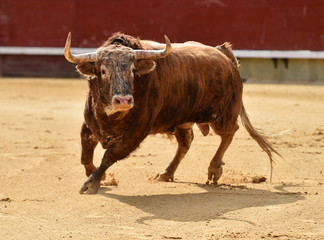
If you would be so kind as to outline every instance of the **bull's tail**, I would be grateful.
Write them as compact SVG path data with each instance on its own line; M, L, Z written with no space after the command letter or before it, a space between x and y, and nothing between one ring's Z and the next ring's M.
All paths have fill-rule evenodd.
M216 46L216 48L224 54L232 61L233 65L237 68L239 68L239 63L237 59L234 55L232 50L232 46L231 43L227 42L226 42L221 45Z
M276 154L282 158L282 156L274 149L266 138L270 136L270 135L264 133L262 130L254 128L251 123L249 119L248 115L243 105L242 104L242 108L240 114L241 121L244 127L245 127L249 134L259 145L267 154L269 158L270 162L271 171L270 174L270 182L272 182L272 172L273 168L274 158L273 154Z

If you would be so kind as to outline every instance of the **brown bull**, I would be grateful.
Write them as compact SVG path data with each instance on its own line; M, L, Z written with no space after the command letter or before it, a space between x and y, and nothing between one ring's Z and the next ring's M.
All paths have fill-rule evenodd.
M268 155L272 164L274 153L279 154L271 146L262 134L253 128L246 113L242 101L242 83L238 70L237 62L231 50L231 45L227 43L215 48L195 42L189 42L181 44L171 44L166 36L166 45L150 41L141 40L117 32L94 53L73 55L70 48L71 38L69 33L65 48L65 56L68 61L77 64L77 68L80 73L88 76L89 91L85 106L84 115L85 121L82 127L81 134L82 155L81 161L85 168L88 179L80 189L80 193L87 193L92 194L97 192L106 170L117 161L126 157L139 146L142 141L150 134L164 133L170 135L175 135L178 143L178 148L175 156L167 168L157 175L157 179L163 181L173 180L175 171L189 149L194 137L192 127L195 122L205 136L209 133L209 127L222 138L220 145L208 168L208 180L216 183L222 174L223 156L238 128L238 116L240 115L243 124L251 136ZM96 168L93 163L93 152L99 141L105 150L100 167Z

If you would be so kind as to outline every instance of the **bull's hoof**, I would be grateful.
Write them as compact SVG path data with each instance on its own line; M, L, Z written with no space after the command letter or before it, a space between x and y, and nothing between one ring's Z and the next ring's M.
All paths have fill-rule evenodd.
M83 184L79 191L80 194L95 194L97 193L100 186L100 181L92 177L92 174L87 181Z
M207 185L211 183L216 184L217 186L217 181L219 180L221 176L223 171L222 167L216 168L209 167L208 172L208 179L206 183Z
M158 181L163 181L165 182L174 181L174 176L167 172L167 170L165 170L160 173L156 175L154 179Z

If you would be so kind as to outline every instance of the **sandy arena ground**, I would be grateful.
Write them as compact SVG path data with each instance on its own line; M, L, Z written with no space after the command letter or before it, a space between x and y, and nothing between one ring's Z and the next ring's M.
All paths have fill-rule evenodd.
M161 135L150 136L142 143L141 147L128 158L113 165L107 172L108 180L116 179L118 186L102 186L97 195L79 195L79 188L86 179L83 167L79 162L80 154L79 132L83 117L83 109L87 88L86 80L22 79L0 79L0 123L1 127L0 144L0 239L181 239L315 239L324 239L324 86L311 86L248 84L244 86L244 103L254 125L272 133L289 130L284 136L270 139L276 149L284 156L284 160L278 159L274 167L273 182L252 183L252 178L262 176L269 177L269 164L267 156L248 135L245 129L241 126L224 158L225 163L223 176L218 187L205 185L208 165L220 141L218 136L214 134L205 137L195 128L195 138L189 152L176 173L176 182L156 182L151 179L167 166L175 153L177 143ZM99 164L103 151L98 145L94 161Z

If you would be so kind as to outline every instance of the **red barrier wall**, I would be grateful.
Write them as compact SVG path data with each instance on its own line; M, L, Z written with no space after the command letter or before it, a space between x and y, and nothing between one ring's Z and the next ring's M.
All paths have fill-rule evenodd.
M51 47L63 47L68 31L72 31L72 47L97 47L114 32L119 31L146 39L162 41L165 33L172 42L181 42L193 40L212 45L216 45L225 41L229 41L233 43L235 49L260 50L324 50L324 0L191 0L151 0L147 1L113 0L0 0L0 46L28 46Z

